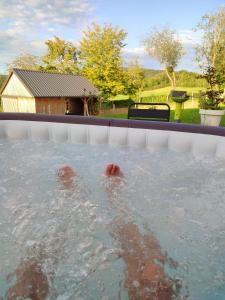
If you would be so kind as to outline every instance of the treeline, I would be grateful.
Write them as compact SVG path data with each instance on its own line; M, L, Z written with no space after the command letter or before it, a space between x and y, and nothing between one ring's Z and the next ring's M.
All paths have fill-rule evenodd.
M164 71L158 70L155 72L150 72L153 70L144 69L143 71L145 75L145 84L144 88L145 90L149 90L166 87L170 85L170 82L167 75L166 75ZM198 77L200 75L194 72L191 72L184 70L181 71L177 71L176 74L176 82L177 86L192 87L202 87L206 88L207 84L204 79Z
M144 76L144 90L149 90L161 88L169 86L170 84L169 80L164 71L160 70L146 69L142 69ZM200 74L193 72L191 72L184 70L180 71L176 71L177 82L177 86L192 87L206 87L206 83L204 79L198 78ZM6 77L5 75L0 75L0 89Z
M5 81L6 77L5 75L0 75L0 90L2 86L4 81Z

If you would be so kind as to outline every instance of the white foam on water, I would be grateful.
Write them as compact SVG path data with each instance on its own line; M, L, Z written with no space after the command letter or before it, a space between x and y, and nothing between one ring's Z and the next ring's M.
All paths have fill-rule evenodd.
M48 277L51 290L49 299L67 300L72 299L128 299L128 294L123 284L126 277L126 266L120 255L120 246L113 234L113 225L117 219L123 217L137 225L143 234L154 234L160 245L163 253L167 253L172 260L176 262L177 267L164 266L168 276L182 283L182 288L176 299L182 299L186 294L188 299L209 300L225 299L225 258L224 254L225 242L225 163L218 160L198 160L190 154L178 154L171 151L150 152L143 150L116 147L60 144L24 141L1 141L0 161L1 165L0 184L0 296L4 295L9 285L4 278L22 262L29 257L38 257L41 261L43 270ZM113 203L108 199L106 191L107 179L102 176L106 164L111 162L119 164L124 172L124 183ZM65 190L57 179L56 172L59 166L70 163L78 175L71 190ZM138 281L134 281L133 286L138 287Z

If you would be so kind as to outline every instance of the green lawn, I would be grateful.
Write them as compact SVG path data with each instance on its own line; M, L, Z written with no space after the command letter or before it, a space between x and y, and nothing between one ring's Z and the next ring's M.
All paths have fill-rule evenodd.
M153 95L159 95L166 96L170 93L171 89L171 87L166 87L162 88L153 90L143 91L141 95L143 97L147 97ZM192 93L198 93L199 91L205 89L201 87L176 87L176 90L180 90L187 91L187 92L190 96Z
M146 97L155 95L156 96L167 96L169 93L171 89L171 87L166 87L157 89L152 90L142 91L140 97ZM193 93L197 93L205 88L199 87L176 87L176 90L181 90L188 91L186 92L190 95ZM110 100L114 101L123 100L128 100L129 98L129 96L127 95L120 94L116 96L111 98Z
M153 90L143 91L140 96L142 102L168 102L167 97L171 89L171 87L166 87L162 88ZM199 87L177 87L176 90L186 90L190 97L191 96L189 100L184 104L184 108L190 109L193 108L197 108L198 106L198 98L196 98L196 94L200 91L204 89L205 88ZM122 107L129 106L125 104L130 99L128 95L124 95L120 94L110 99L110 101L114 102L117 108ZM175 104L170 99L169 102L171 109L175 109ZM110 107L110 109L112 105L110 102L107 104L105 104L106 107ZM194 96L193 98L191 97Z
M199 109L195 108L193 109L184 109L182 113L181 122L184 123L200 124L200 122ZM107 114L101 115L98 117L115 118L127 119L127 113L122 113L116 114ZM173 122L174 120L174 110L171 110L171 112L170 121ZM225 115L222 119L221 124L221 126L225 127Z

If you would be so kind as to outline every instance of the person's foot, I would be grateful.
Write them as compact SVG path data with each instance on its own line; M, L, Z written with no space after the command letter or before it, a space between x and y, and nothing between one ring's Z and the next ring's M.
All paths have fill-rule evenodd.
M119 166L115 164L108 164L106 167L104 174L109 177L114 176L119 177L123 177L123 174Z
M57 173L58 177L61 182L65 187L69 187L72 184L73 180L73 179L76 175L76 173L71 166L67 165L65 165L61 167L57 170Z

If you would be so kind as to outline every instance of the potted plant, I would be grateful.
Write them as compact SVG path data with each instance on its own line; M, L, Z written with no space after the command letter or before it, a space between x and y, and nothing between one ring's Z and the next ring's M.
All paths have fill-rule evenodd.
M199 77L206 79L207 82L209 86L206 92L200 94L199 105L200 110L199 111L201 118L201 124L204 125L215 126L219 126L221 119L224 114L225 111L221 108L220 104L224 103L224 99L222 95L223 91L219 90L218 86L219 88L220 81L215 71L215 68L211 67L207 67L204 73Z

